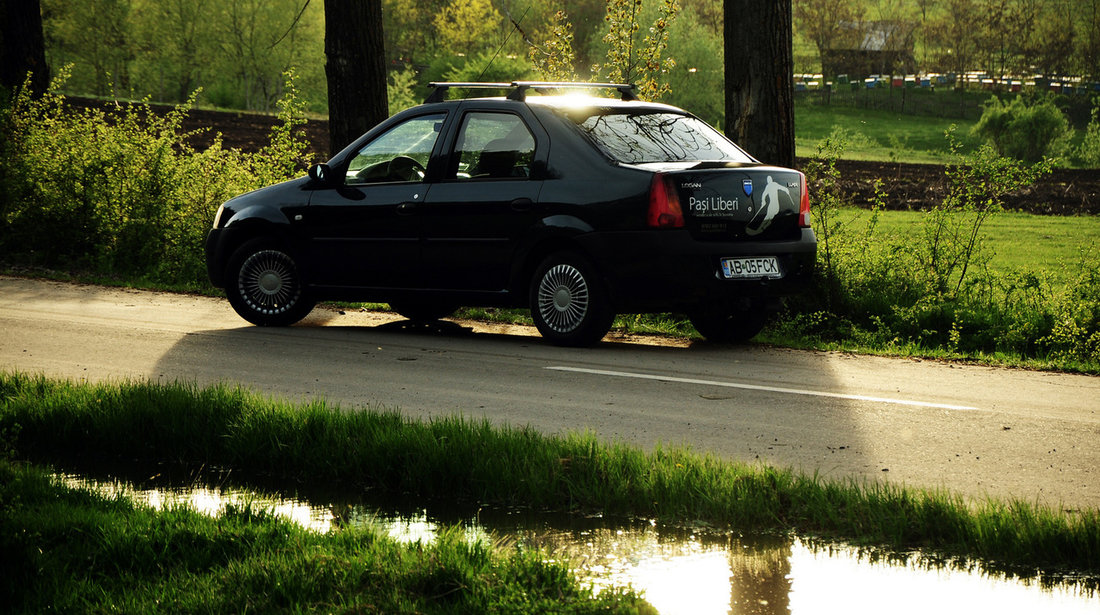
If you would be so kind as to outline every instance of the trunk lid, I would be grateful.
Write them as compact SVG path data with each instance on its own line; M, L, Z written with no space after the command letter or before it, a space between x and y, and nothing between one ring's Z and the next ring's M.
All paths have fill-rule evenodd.
M741 240L776 240L798 238L800 234L800 209L804 178L800 172L779 167L748 165L721 165L718 169L708 165L697 165L691 168L661 168L670 189L677 195L684 218L684 225L697 239L718 241Z

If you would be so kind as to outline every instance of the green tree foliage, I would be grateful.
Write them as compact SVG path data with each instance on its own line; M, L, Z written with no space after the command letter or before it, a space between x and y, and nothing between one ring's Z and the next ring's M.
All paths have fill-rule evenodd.
M65 88L74 93L137 98L149 97L164 102L183 102L198 88L202 86L201 100L220 106L245 109L274 110L276 101L282 96L283 72L294 67L301 76L299 82L311 100L324 101L323 17L319 3L306 4L299 0L43 0L43 24L49 61L54 70L72 63L72 75Z
M388 107L390 114L395 114L420 103L414 92L416 84L416 74L414 69L409 68L391 72L387 89Z
M591 75L594 80L637 84L640 98L651 100L660 99L671 91L670 74L676 64L675 60L666 54L680 7L676 0L662 0L645 4L642 0L607 0L604 17L607 30L598 43L606 62L591 66ZM532 44L529 53L534 69L542 78L550 80L574 80L582 72L576 64L585 56L578 49L577 32L564 11L558 11L553 17L553 22L539 39L540 43ZM644 23L652 23L643 34L642 28Z
M576 61L574 49L574 29L565 11L557 11L554 16L554 22L546 39L542 44L531 44L529 51L529 56L535 71L544 79L551 81L573 81L578 80L576 72Z
M677 18L676 22L669 32L669 49L675 50L677 67L666 74L670 91L661 97L663 101L689 110L714 126L724 126L724 82L722 37L714 33L712 18L699 11L697 6L689 4Z
M942 5L938 14L930 17L924 30L924 40L927 50L927 60L930 68L938 71L960 73L971 70L978 57L979 43L977 38L980 10L975 0L945 0Z
M448 4L448 0L383 0L383 27L387 59L388 63L402 65L425 64L439 53L438 39L434 25L435 18L440 15Z
M164 0L160 2L139 4L133 12L135 32L133 42L136 57L132 70L135 82L145 84L144 91L160 100L183 101L200 87L204 69L216 59L213 44L214 34L208 23L208 12L214 3L213 0Z
M127 90L131 85L129 65L134 55L131 15L132 0L42 0L43 26L48 58L55 73L62 67L71 63L73 67L69 85L83 92L101 96L112 95L115 87Z
M1080 59L1081 73L1095 80L1100 80L1100 0L1085 0L1084 4L1080 9L1078 23L1082 33L1077 37L1078 43L1078 50L1077 55Z
M528 61L519 56L499 54L491 50L486 50L469 57L456 57L445 62L446 67L442 75L443 80L456 82L469 81L507 82L514 80L523 80L529 78L531 74L531 67Z
M801 0L793 3L792 9L798 32L812 43L817 50L820 58L824 58L827 51L834 49L855 49L859 47L858 35L859 29L851 26L861 23L866 7L858 0Z
M640 98L654 100L670 91L666 73L676 65L674 58L664 56L668 46L669 30L680 8L677 0L660 0L656 16L641 41L637 40L643 21L643 0L608 0L605 18L608 30L602 41L608 46L605 64L593 66L592 71L594 75L615 83L636 83Z
M436 16L433 22L437 34L441 49L453 55L471 55L485 48L486 41L498 41L502 38L500 34L503 29L503 17L493 6L489 0L453 0Z
M973 129L973 133L989 141L1000 155L1035 164L1047 157L1058 157L1066 151L1073 133L1064 114L1051 99L1045 98L1029 104L1023 97L1018 96L1007 104L996 97L991 97L987 102L979 123Z
M309 8L298 18L302 0L224 0L216 4L222 13L214 22L219 62L213 67L222 78L206 87L211 101L221 106L236 108L270 110L282 95L283 73L293 68L308 78L302 84L310 93L322 91L326 86L321 63L323 59L323 24L320 7Z

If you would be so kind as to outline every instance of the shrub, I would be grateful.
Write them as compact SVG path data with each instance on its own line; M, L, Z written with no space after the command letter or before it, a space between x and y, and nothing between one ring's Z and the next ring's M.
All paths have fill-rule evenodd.
M1084 137L1082 142L1076 151L1075 157L1078 163L1090 167L1100 167L1100 98L1096 98L1096 105L1092 110L1091 119L1086 129Z
M877 224L882 200L868 212L849 207L847 196L840 191L835 163L845 144L834 135L820 145L817 156L804 168L815 199L814 227L818 238L818 265L814 290L789 302L791 314L777 325L779 334L828 343L850 343L903 352L940 352L965 356L1006 352L1026 358L1049 358L1057 364L1095 369L1100 363L1100 253L1085 254L1077 268L1081 277L1063 290L1053 291L1047 278L1028 271L1001 273L989 268L994 255L980 242L983 223L1002 209L1002 197L1029 184L1049 170L1049 161L1032 165L1000 156L988 144L946 169L949 190L944 202L924 214L915 230L900 236L882 232ZM960 148L949 132L954 152Z
M219 140L201 152L188 143L193 134L181 132L181 124L194 98L164 115L154 113L147 103L118 104L110 114L98 109L70 110L58 90L67 75L63 72L40 98L32 98L27 87L22 89L0 120L2 167L0 171L0 260L13 264L74 269L187 287L206 284L203 241L218 205L231 196L291 177L305 164L304 143L294 130L305 120L289 74L286 95L280 104L282 122L273 129L271 144L255 155L222 148Z
M1048 98L1029 105L1023 98L1019 96L1007 105L996 97L992 97L986 102L982 116L972 133L989 141L1000 155L1035 164L1046 157L1058 157L1066 151L1073 133L1063 112Z

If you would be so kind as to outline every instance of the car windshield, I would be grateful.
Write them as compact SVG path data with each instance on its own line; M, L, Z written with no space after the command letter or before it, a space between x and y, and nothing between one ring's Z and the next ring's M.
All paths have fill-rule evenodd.
M691 116L666 112L628 113L605 110L586 115L569 114L579 129L608 156L617 161L629 164L664 162L721 161L752 162L750 157L704 122Z

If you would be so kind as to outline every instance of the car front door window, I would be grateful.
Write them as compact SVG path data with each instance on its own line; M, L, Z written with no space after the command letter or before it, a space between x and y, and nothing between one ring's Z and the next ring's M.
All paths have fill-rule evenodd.
M345 181L350 185L389 182L422 182L446 114L431 114L410 119L391 128L359 150L349 165Z

